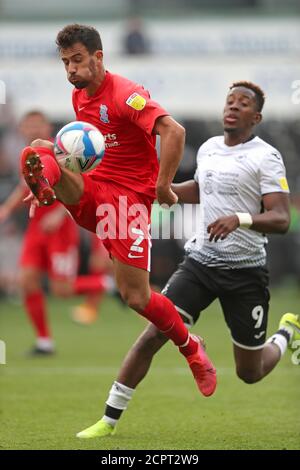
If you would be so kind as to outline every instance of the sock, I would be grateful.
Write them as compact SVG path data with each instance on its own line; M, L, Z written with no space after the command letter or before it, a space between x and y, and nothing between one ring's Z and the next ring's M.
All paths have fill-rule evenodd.
M34 148L40 156L41 161L44 166L43 172L43 176L47 179L51 187L55 186L59 182L61 175L61 171L53 152L47 148L41 147L36 147Z
M89 275L78 276L74 281L74 286L73 284L74 293L78 295L83 294L96 293L100 293L106 290L105 281L105 277L101 274L93 274Z
M289 331L289 327L283 327L285 328L280 328L275 334L268 339L266 343L276 344L278 347L280 351L281 357L284 354L287 348L289 342L293 333L293 331Z
M53 351L54 349L54 343L52 339L50 338L38 337L36 342L36 346L40 349L42 349L48 351Z
M151 295L150 300L144 311L141 314L156 326L161 331L177 345L181 347L180 351L186 356L195 353L198 347L198 342L193 339L190 335L173 303L168 298L161 294L151 291Z
M115 381L112 386L111 390L110 390L108 399L106 403L105 413L102 420L114 427L115 426L123 411L127 409L128 404L133 395L134 389L128 387L116 381Z
M38 338L51 338L51 336L47 321L47 317L45 305L45 300L44 295L42 291L37 291L30 294L25 295L24 300L25 308L31 322L37 334Z

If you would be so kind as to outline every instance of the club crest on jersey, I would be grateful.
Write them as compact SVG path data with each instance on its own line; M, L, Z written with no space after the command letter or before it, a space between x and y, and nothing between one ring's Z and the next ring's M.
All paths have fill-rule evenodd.
M106 105L102 104L101 103L99 111L100 113L100 120L104 123L109 123L108 112L108 107Z
M209 171L208 171L205 176L204 187L204 193L208 195L213 193L213 179L215 172Z
M138 111L139 111L143 110L146 104L146 99L137 93L133 93L133 94L129 96L130 97L126 100L126 104Z

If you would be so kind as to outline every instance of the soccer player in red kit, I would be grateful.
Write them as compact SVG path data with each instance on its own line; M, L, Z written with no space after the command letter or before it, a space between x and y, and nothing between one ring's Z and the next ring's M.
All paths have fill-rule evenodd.
M39 202L48 204L52 202L55 196L65 205L79 224L91 231L103 234L102 223L105 219L107 207L114 208L116 215L116 227L102 240L113 260L116 282L122 296L128 305L151 322L171 339L186 358L201 392L206 396L212 395L216 386L216 371L205 353L200 340L189 333L173 303L162 295L151 290L149 280L151 241L149 231L151 205L156 196L159 203L171 205L177 202L177 197L170 188L183 152L185 136L185 131L160 105L153 101L143 87L124 78L106 71L104 67L102 44L99 33L92 27L73 24L67 26L58 33L56 42L70 82L74 85L73 104L77 120L87 121L97 127L106 138L106 150L103 160L95 170L83 175L73 173L64 168L60 168L54 156L52 143L39 140L33 142L31 147L25 148L21 157L21 167L27 184ZM155 147L156 134L160 134L160 166L158 162ZM124 237L124 220L127 225Z
M102 274L97 274L77 276L78 264L78 255L79 237L78 228L63 205L57 201L49 206L37 207L33 216L29 221L22 243L19 277L23 300L24 308L33 327L36 335L36 343L30 353L36 355L48 355L54 353L54 344L47 315L45 296L42 286L42 273L47 273L49 280L49 287L52 294L61 297L66 297L77 294L87 294L99 298L105 290L104 278ZM29 143L38 136L48 139L52 131L52 127L46 115L37 109L28 112L22 117L19 127L21 136L25 142ZM28 193L28 188L22 180L12 193L0 207L0 222L4 222L21 204L23 199Z

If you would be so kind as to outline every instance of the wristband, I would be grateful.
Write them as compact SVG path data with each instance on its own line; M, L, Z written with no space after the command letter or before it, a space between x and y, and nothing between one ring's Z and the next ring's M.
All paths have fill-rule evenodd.
M238 213L234 214L238 217L239 221L239 226L242 228L249 228L253 224L253 220L251 214L249 213L236 212Z

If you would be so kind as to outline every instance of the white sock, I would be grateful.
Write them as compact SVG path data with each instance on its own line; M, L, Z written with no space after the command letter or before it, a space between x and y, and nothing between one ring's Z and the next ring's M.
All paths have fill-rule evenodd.
M288 341L286 337L283 335L279 333L276 333L268 339L266 343L270 343L275 344L277 345L280 351L281 357L283 356L286 350L288 345Z
M132 397L133 393L135 390L124 385L116 381L113 384L108 397L106 404L107 405L118 410L122 410L122 411L126 410L129 402ZM112 426L115 426L118 420L110 417L105 414L102 419L106 422Z
M192 336L189 332L186 342L179 346L181 348L186 347L189 343L191 335Z
M42 337L38 337L36 342L36 346L41 349L49 351L50 350L52 351L54 348L54 343L52 339L50 338Z
M102 417L102 421L103 421L112 426L113 427L115 427L118 421L118 420L111 418L105 415Z

